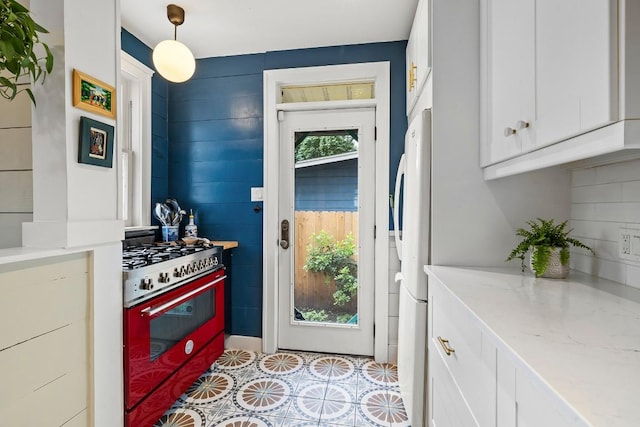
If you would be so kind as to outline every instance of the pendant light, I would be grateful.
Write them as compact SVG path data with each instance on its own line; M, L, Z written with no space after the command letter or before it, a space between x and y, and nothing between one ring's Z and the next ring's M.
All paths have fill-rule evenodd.
M187 46L177 40L177 27L184 23L184 9L174 4L167 5L167 16L169 20L174 26L174 40L165 40L159 43L155 48L152 56L154 65L159 74L169 81L177 83L181 83L191 78L195 71L195 60L194 56Z

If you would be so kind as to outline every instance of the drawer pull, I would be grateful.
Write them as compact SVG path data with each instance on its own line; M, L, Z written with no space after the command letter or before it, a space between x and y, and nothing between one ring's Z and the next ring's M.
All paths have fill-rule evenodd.
M448 356L449 356L456 351L452 348L448 345L449 341L450 340L446 340L439 336L438 335L438 340L446 354Z

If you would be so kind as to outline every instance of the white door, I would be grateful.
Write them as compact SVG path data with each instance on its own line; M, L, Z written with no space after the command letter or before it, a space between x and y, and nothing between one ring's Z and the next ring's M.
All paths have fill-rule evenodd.
M281 226L279 234L278 279L278 348L285 349L367 355L373 355L374 254L375 110L371 108L280 113L279 219Z

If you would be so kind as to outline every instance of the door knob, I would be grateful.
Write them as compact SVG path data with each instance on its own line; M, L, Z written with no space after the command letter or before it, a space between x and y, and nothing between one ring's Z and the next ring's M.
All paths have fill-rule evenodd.
M504 136L507 137L508 137L517 133L517 130L513 128L509 127L506 127L504 131Z
M285 219L281 221L281 235L279 245L284 249L288 249L289 245L289 221Z

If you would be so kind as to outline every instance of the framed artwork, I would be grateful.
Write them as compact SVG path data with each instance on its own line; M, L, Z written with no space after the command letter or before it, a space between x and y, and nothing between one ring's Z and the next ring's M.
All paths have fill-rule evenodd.
M73 106L83 109L87 111L103 115L112 119L116 119L116 91L113 87L105 83L75 69L73 71Z
M93 165L111 168L112 166L114 135L114 127L110 125L82 116L80 119L80 133L79 142L78 162Z

